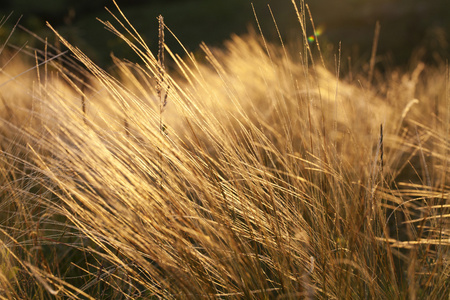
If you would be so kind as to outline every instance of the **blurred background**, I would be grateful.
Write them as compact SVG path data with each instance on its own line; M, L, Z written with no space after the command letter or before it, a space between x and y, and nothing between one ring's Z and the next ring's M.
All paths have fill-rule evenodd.
M449 57L448 33L450 32L450 0L310 0L309 4L319 36L323 51L335 55L338 45L342 41L343 58L350 56L355 63L369 61L376 21L380 21L381 29L378 50L379 64L381 68L391 66L403 66L419 60L439 64L445 62ZM270 5L286 43L301 43L300 27L291 0L229 0L225 1L207 0L116 0L120 7L151 48L156 49L158 29L157 16L162 13L166 24L189 50L195 52L202 41L213 46L219 45L233 33L242 34L257 26L251 4L253 3L265 35L270 41L279 41L267 5ZM0 16L11 17L0 27L0 45L3 45L17 20L22 16L20 24L43 38L47 37L51 43L55 42L55 37L45 25L46 20L72 43L81 49L97 63L105 67L111 63L110 52L121 58L136 60L128 46L112 33L108 32L96 18L104 20L114 20L104 8L108 7L115 13L117 12L111 0L2 0L0 6ZM44 47L23 30L17 29L8 43L13 46ZM166 41L175 52L182 53L174 38L166 33ZM312 29L308 34L313 35Z

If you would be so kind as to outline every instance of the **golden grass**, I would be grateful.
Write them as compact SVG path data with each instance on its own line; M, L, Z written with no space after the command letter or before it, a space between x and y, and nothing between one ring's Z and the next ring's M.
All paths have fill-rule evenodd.
M202 61L187 52L184 59L165 48L166 58L172 61L171 71L165 70L122 14L122 25L131 39L121 36L143 58L140 65L115 59L114 76L97 67L83 53L60 38L87 71L78 71L64 55L35 70L8 82L8 93L3 86L1 177L2 181L0 289L5 298L145 299L152 298L289 298L381 299L416 298L444 299L449 296L450 251L448 162L450 113L447 69L437 70L420 64L410 73L387 74L372 85L364 73L350 82L312 61L308 44L292 54L283 47L267 43L255 34L230 39L221 50L201 45L205 55ZM0 82L5 82L26 67L9 64L2 72ZM38 61L57 55L58 51L35 53ZM304 7L299 8L299 19L305 27Z

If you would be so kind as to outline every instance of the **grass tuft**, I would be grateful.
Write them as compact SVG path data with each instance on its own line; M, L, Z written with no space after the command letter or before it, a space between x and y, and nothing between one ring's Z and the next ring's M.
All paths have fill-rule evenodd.
M102 23L126 42L142 60L140 64L114 58L114 73L101 69L80 50L58 35L77 61L45 42L45 51L35 51L36 66L30 67L4 57L0 80L2 90L0 176L2 182L0 212L0 292L7 298L133 299L223 298L338 299L380 298L385 299L419 298L440 299L449 298L450 263L448 136L450 120L448 68L434 69L419 63L413 72L377 74L372 56L369 75L352 73L349 80L342 74L340 52L334 74L326 68L328 61L307 42L306 32L308 8L303 1L295 8L304 35L297 51L288 51L279 32L281 46L265 41L263 33L234 36L219 49L201 45L203 54L176 55L165 45L164 34L170 31L159 16L159 51L156 57L117 6L119 18L112 14L124 33L107 20Z

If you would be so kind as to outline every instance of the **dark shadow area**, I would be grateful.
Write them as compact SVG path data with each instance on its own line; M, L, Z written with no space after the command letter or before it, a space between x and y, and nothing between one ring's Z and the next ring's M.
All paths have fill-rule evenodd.
M309 3L316 27L320 30L319 42L323 43L322 50L333 57L338 51L338 43L342 42L343 60L351 57L355 65L362 65L369 60L373 41L375 24L379 20L381 28L378 50L378 67L384 69L390 66L405 65L410 62L420 60L429 63L444 63L448 57L448 32L450 28L450 21L447 15L450 10L450 3L445 0L426 1L422 0L345 0L341 1L323 0L316 0ZM157 18L160 13L164 16L166 25L173 31L188 50L196 52L201 41L217 47L233 33L242 34L247 32L249 27L257 28L251 4L253 3L264 33L268 39L277 42L278 38L272 18L267 5L270 5L284 39L288 42L300 42L300 27L291 0L276 1L272 0L232 0L224 1L202 0L155 0L151 1L135 0L117 0L118 4L128 18L145 40L152 50L156 50L157 40ZM108 7L114 14L119 14L112 1L108 0L93 1L45 0L40 1L26 0L1 1L0 14L6 16L13 12L7 23L0 28L0 40L5 40L16 20L23 15L20 24L53 43L55 39L54 35L45 25L46 20L72 43L81 49L96 62L103 66L111 64L110 53L122 58L137 60L131 50L122 40L104 29L103 25L95 19L114 21L104 7ZM26 44L30 47L42 47L21 30L17 30L11 40L11 44L20 47ZM183 52L177 41L168 34L166 42L177 53ZM309 16L306 16L308 32L313 37Z

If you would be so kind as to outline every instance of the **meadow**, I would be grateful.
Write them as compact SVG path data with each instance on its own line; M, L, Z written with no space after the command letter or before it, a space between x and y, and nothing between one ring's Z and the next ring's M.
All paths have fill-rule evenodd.
M114 67L106 71L95 64L82 51L55 32L64 48L41 39L41 48L12 50L0 47L1 148L0 173L0 297L6 299L372 299L448 299L450 295L450 230L449 173L450 93L448 64L431 66L414 60L407 69L377 70L376 31L371 59L357 72L353 72L338 46L333 54L321 51L320 37L307 34L314 26L305 3L293 4L301 33L296 44L285 44L281 32L279 43L268 42L258 28L245 35L234 35L221 47L214 48L201 44L201 53L173 53L164 40L173 33L159 16L158 51L154 54L118 7L103 25L123 40L141 60L136 62L113 57Z

